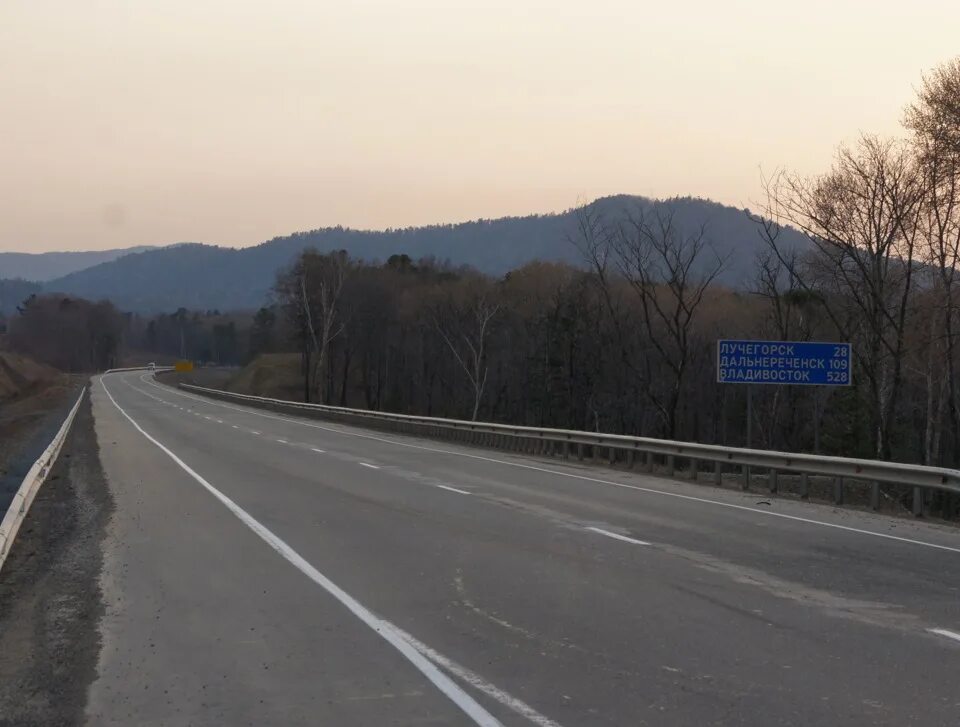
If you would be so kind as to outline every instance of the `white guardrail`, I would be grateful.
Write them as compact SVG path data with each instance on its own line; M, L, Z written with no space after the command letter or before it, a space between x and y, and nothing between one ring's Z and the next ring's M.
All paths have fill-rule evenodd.
M63 445L86 391L85 385L77 399L51 443L31 467L14 496L0 524L0 570L2 570L10 549L22 524L26 517L38 491L46 479ZM112 368L104 373L145 370L168 371L171 367L159 367L152 369L145 367Z
M77 399L52 441L32 466L14 496L0 525L0 569L1 571L10 549L36 495L49 473L63 445L77 411L86 392L85 385Z
M845 480L862 481L871 486L871 507L879 507L880 483L913 487L913 514L922 515L924 489L960 493L960 470L882 461L752 449L573 430L550 429L399 414L298 402L236 393L180 383L181 388L217 398L247 402L271 409L301 412L334 420L394 431L431 436L532 454L584 458L584 448L589 446L595 459L600 449L606 449L610 463L622 462L633 468L641 454L646 471L654 472L654 456L665 464L667 476L675 476L677 458L689 461L689 471L696 476L703 470L703 463L712 463L714 484L721 484L723 470L737 464L743 471L743 489L749 488L752 467L768 470L767 484L772 493L778 490L778 473L797 473L800 477L800 494L805 497L809 490L808 475L834 477L834 500L842 505Z

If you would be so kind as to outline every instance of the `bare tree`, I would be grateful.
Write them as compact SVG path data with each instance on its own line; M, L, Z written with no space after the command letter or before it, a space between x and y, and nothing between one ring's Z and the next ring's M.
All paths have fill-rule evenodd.
M322 397L324 367L327 361L330 342L343 331L344 323L339 314L339 303L350 265L349 257L345 251L321 254L314 250L305 250L290 269L279 273L274 290L297 334L304 358L304 398L309 402L312 390L319 401Z
M893 417L901 393L907 316L913 290L917 241L923 197L923 182L909 147L865 135L855 148L840 147L832 171L816 178L803 178L782 173L766 181L767 201L762 218L757 218L763 236L798 287L822 298L825 311L840 334L852 342L859 370L866 376L876 456L890 458ZM811 254L794 257L780 239L781 224L789 224L803 231L812 244Z
M623 298L617 294L615 282L617 267L614 257L615 246L614 241L618 231L616 226L608 222L597 205L580 206L576 211L574 232L566 238L580 253L584 261L592 272L615 332L621 360L627 370L647 384L649 371L642 370L630 352L629 311L625 308Z
M960 460L960 387L957 380L957 270L960 263L960 57L939 67L924 78L917 100L906 109L904 124L913 133L912 142L923 176L925 193L920 222L923 245L920 252L923 262L934 271L933 289L937 295L940 310L933 316L940 321L939 335L943 337L941 348L944 357L950 416L954 435L953 455L955 463ZM928 408L927 431L933 426L933 406ZM932 435L928 434L928 455L933 447ZM942 398L937 398L936 410L941 408ZM931 388L928 397L936 396Z
M437 297L430 311L432 324L469 380L473 395L471 420L477 419L488 376L488 343L492 325L500 310L500 306L486 285L482 281L469 279L455 289L446 291Z
M638 296L644 324L649 342L668 372L667 392L662 396L652 388L648 388L650 398L663 417L666 437L674 438L677 431L677 415L693 350L692 332L696 314L708 289L723 268L724 262L713 250L702 227L689 234L677 228L672 211L657 208L654 212L635 211L617 229L611 240L617 268Z

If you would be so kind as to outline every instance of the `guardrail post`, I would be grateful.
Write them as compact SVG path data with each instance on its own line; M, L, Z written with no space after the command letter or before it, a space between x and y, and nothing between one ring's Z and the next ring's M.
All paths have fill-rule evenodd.
M742 469L742 484L741 486L744 491L749 490L751 483L751 469L748 465L744 465Z
M628 468L633 469L635 465L636 450L630 449L627 455L627 464Z
M609 449L609 465L612 466L616 465L617 452L616 448L611 446Z
M645 454L645 464L644 468L646 472L652 473L654 469L654 456L652 452L648 451Z
M562 455L564 459L569 459L570 455L570 445L569 441L563 441L562 444Z
M690 460L689 475L690 478L695 484L698 480L699 470L699 460L694 458Z
M668 472L671 477L675 476L675 455L671 454L667 456L667 466Z
M801 499L809 499L809 476L807 472L802 472L800 478L800 495Z
M844 484L843 477L836 477L834 484L834 501L836 505L842 505L844 498Z
M584 461L584 445L581 443L577 443L577 457L579 461Z
M923 492L921 487L914 487L913 490L913 508L912 508L914 516L919 517L923 516Z
M880 483L874 480L871 484L871 495L870 497L871 509L875 511L879 509L880 499Z
M713 479L716 486L722 486L722 465L720 460L714 460L714 472Z
M774 469L770 469L768 477L769 492L773 493L778 493L778 471Z

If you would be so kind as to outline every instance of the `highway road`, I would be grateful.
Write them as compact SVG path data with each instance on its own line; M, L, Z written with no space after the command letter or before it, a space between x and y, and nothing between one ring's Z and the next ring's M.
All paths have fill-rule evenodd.
M960 715L960 531L938 525L700 486L637 474L324 423L201 398L134 372L108 375L92 383L92 399L101 459L115 506L104 547L102 652L86 706L94 724L409 725L957 725Z

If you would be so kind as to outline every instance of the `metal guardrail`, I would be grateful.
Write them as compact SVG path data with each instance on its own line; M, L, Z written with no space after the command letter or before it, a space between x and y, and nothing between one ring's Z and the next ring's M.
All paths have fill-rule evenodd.
M37 493L47 477L66 439L73 421L86 392L86 386L84 386L60 428L51 442L31 467L14 496L0 525L0 570L5 562L11 546L22 524Z
M145 366L136 366L132 367L114 368L104 371L104 374L134 371L145 371L162 372L173 371L175 367L169 366L156 366L152 368Z
M0 569L2 569L10 549L38 491L46 479L65 441L77 411L87 390L85 385L77 399L54 438L41 455L31 467L14 496L0 524ZM150 367L142 366L110 369L103 373L111 373L142 370L159 371L171 371L172 367Z
M584 447L591 447L595 459L598 448L607 449L610 464L620 461L633 468L641 455L646 471L653 471L653 457L661 457L665 462L668 476L676 475L678 459L688 460L690 471L700 473L703 463L712 463L714 483L719 486L724 469L737 464L744 469L744 490L749 487L752 467L769 471L767 480L770 491L777 492L779 472L800 474L800 496L807 496L809 474L835 478L834 495L838 505L843 502L843 484L845 480L863 481L871 485L871 506L878 509L880 496L879 483L913 487L913 514L922 515L924 489L960 494L960 470L882 461L752 449L573 430L552 429L399 414L298 402L241 394L187 384L179 383L179 387L212 397L245 402L272 409L307 413L333 420L400 432L439 437L478 445L534 454L584 458Z

